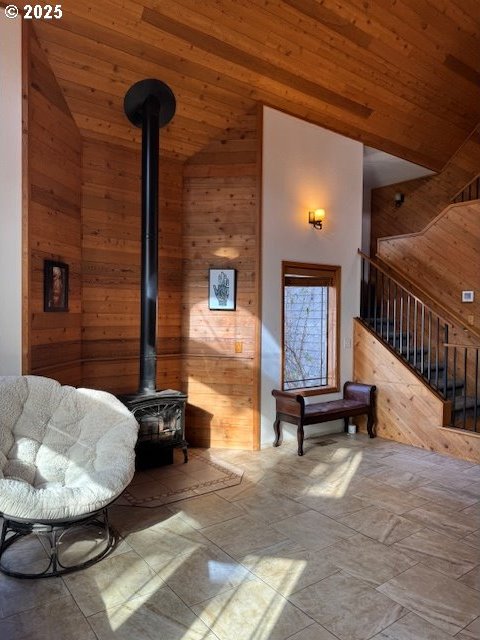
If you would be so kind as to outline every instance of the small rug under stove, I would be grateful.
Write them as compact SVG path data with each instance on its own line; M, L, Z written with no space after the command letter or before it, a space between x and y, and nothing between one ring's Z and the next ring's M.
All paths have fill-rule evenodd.
M198 452L189 450L189 461L185 465L180 459L180 455L175 457L175 464L139 472L132 483L124 492L117 502L119 504L154 507L238 485L242 480L243 472L239 467L218 458L208 452Z

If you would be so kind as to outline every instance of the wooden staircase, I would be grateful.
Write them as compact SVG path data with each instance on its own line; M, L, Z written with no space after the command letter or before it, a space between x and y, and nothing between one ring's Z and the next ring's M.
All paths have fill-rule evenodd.
M454 325L439 314L425 301L378 263L362 254L361 310L360 319L364 326L376 335L423 383L427 385L446 403L445 426L480 433L480 417L479 346L453 344L448 341Z

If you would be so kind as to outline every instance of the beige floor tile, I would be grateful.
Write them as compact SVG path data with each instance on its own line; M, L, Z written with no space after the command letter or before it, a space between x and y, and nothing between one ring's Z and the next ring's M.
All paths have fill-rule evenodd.
M463 471L462 473L467 477L472 480L476 480L480 481L480 465L476 465L472 466L468 469Z
M480 566L476 566L476 567L461 577L459 581L466 585L479 591L480 591ZM480 551L478 551L478 558L480 563Z
M244 511L234 504L214 493L193 498L168 505L168 509L173 513L179 514L181 518L191 526L196 529L202 528L225 521L244 514Z
M270 587L259 580L255 579L242 584L237 588L222 594L193 607L193 611L210 627L220 640L253 640L285 640L295 633L312 624L312 619L297 609Z
M103 528L81 526L72 528L63 535L58 546L58 556L59 560L64 567L74 566L90 560L96 555L102 552L106 549L107 543ZM112 557L132 550L126 541L119 537L116 546L104 557ZM49 544L47 540L42 540L45 549L49 551Z
M388 459L388 463L391 468L395 468L412 473L428 476L429 472L436 473L440 468L436 463L428 461L428 455L416 456L411 455L414 450L411 447L399 453L393 453Z
M456 640L480 640L480 617L475 620L458 634L455 636Z
M203 469L199 469L195 471L192 471L186 474L189 479L195 483L203 483L215 480L219 481L225 478L225 473L219 470L212 467L210 467Z
M480 528L480 502L478 502L473 505L466 508L461 511L462 514L466 514L472 517L473 518L473 522L476 524L476 528Z
M308 507L283 495L264 489L262 492L255 491L249 496L247 495L234 503L238 506L251 517L269 523L273 523L288 517L297 515L308 510Z
M397 575L416 564L416 560L412 560L408 555L371 539L361 534L358 534L350 538L328 547L321 552L324 559L359 579L363 580L373 586L377 586Z
M176 556L192 553L200 548L210 546L211 542L197 530L192 527L177 514L171 514L169 519L142 531L135 532L127 536L127 542L141 557L145 559L155 571Z
M446 509L438 504L431 503L424 507L420 507L412 510L404 514L404 517L410 521L419 525L445 534L455 538L462 538L473 532L476 528L475 518L463 511L455 512Z
M415 489L410 493L425 500L441 506L447 510L455 511L459 511L476 503L478 499L470 496L462 495L459 490L453 491L437 485L431 484Z
M342 572L326 578L290 596L289 600L341 640L366 640L390 625L405 613L403 607L379 593L364 582Z
M231 502L234 502L242 497L247 492L254 488L257 488L257 478L250 478L247 474L243 474L241 483L223 489L215 490L215 494L222 498ZM262 474L263 477L263 471Z
M162 484L157 481L149 481L133 485L129 487L128 492L134 500L142 500L146 498L161 496L169 493L172 489L165 484Z
M0 637L4 640L95 640L96 636L71 596L67 596L27 611L16 614L6 619L0 620Z
M389 469L380 471L369 477L373 480L377 480L393 487L406 491L410 491L416 488L430 483L431 479L426 475L412 473L408 471L404 471L397 469Z
M233 478L231 480L227 479L213 480L199 485L193 489L194 496L204 495L209 493L214 492L239 484L241 480Z
M331 482L309 482L306 486L302 495L296 499L299 501L311 497L319 497L338 500L355 497L359 491L368 491L376 485L368 478L364 476L357 476L349 472L340 475L336 480Z
M115 503L109 510L109 516L110 522L115 529L123 536L136 531L142 531L157 523L170 518L172 514L167 508L162 506L153 508L148 507L118 506Z
M446 633L428 622L422 618L413 613L409 613L394 623L386 629L372 638L372 640L452 640L453 636Z
M204 623L199 620L195 615L167 586L153 593L140 596L118 606L92 616L89 620L99 640L217 640Z
M480 562L480 552L474 548L457 540L440 533L428 529L424 529L396 543L391 547L400 550L415 560L433 569L457 578L470 571Z
M316 623L291 636L288 640L336 640L338 639L334 636L323 627Z
M299 477L292 474L288 475L284 473L280 473L275 470L264 475L261 480L259 480L258 485L269 490L280 493L295 500L297 499L306 493L306 486L308 486L308 480L306 476L302 477Z
M442 487L453 490L469 488L478 484L472 479L467 477L465 474L446 469L441 468L437 471L427 472L431 482Z
M466 543L477 548L480 548L480 530L478 530L470 534L461 540Z
M342 539L348 538L356 534L354 531L338 522L313 510L309 510L301 514L287 518L275 523L275 529L285 536L309 549L320 549L328 546Z
M423 528L422 525L412 522L405 517L393 513L375 506L370 506L354 513L338 518L339 521L353 529L384 544L389 545Z
M29 535L19 539L10 547L6 549L2 555L2 565L7 569L13 571L19 571L32 573L41 572L47 569L49 564L50 558L45 549L45 547L42 543L43 535L41 538L34 535ZM45 543L49 542L45 538Z
M260 550L285 541L287 536L266 524L252 519L247 516L242 516L216 525L205 528L201 530L202 534L229 554L237 558L242 555Z
M453 635L472 622L480 613L480 600L478 592L439 572L419 564L380 586L377 590L414 612L435 626Z
M424 505L427 500L420 496L392 487L380 482L375 482L370 478L359 487L353 487L352 492L355 496L371 504L385 509L400 515L410 510Z
M132 480L127 488L129 488L142 483L146 482L150 482L154 479L156 479L146 470L139 470L141 471L136 471Z
M338 519L342 516L359 511L369 505L364 501L352 496L334 497L336 496L316 496L308 495L298 499L299 502L309 508L317 511L334 519Z
M301 550L289 550L288 547L271 549L269 553L247 555L240 560L249 570L285 597L339 571L338 566L329 561L324 555L323 551Z
M123 603L140 595L154 592L164 586L164 582L139 555L132 551L105 560L83 571L66 575L64 579L68 588L84 615L88 616Z
M457 459L451 456L432 452L423 459L428 462L432 462L439 465L442 470L448 471L450 470L456 473L464 472L476 466L473 462Z
M192 605L213 597L220 593L229 590L254 577L247 569L218 548L200 548L189 554L176 557L158 571L159 575L172 590L188 605Z
M9 577L0 573L0 616L2 618L56 601L65 596L70 594L61 578L27 580ZM42 561L42 566L32 565L33 571L42 570L44 566Z

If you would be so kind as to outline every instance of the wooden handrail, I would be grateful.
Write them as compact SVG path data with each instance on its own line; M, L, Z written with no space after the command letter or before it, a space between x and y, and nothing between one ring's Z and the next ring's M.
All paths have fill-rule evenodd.
M456 347L461 348L476 349L480 349L480 345L470 345L454 343L445 343L444 342L443 347Z
M480 332L474 328L465 326L463 318L453 312L435 299L426 291L420 286L410 280L404 273L389 266L390 271L397 271L402 279L410 286L420 292L421 295L427 298L433 303L436 308L441 310L445 317L444 319L452 324L457 325L465 332L471 334L476 338L480 338ZM410 295L427 309L433 313L440 315L437 311L418 296L414 294L406 288L405 284L401 282L394 277L377 262L358 249L358 254L365 259L377 269L392 280L396 284L406 291Z

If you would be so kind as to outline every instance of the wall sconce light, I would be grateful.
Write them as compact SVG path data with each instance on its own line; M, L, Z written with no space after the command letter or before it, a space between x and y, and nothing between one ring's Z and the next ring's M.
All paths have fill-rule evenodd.
M400 192L396 192L394 196L394 201L395 207L399 207L404 203L405 197L404 193Z
M325 217L325 209L316 209L316 210L308 212L309 219L309 223L312 224L315 229L322 229L322 224Z

